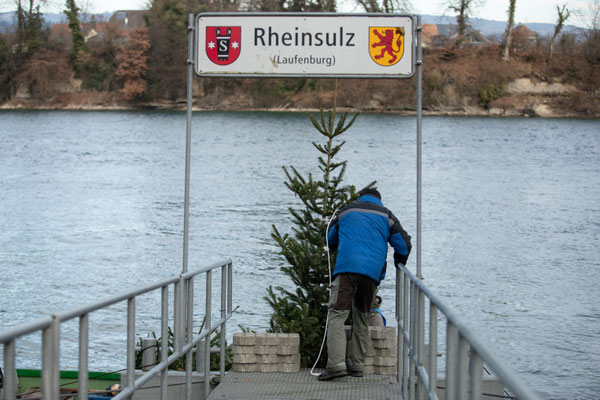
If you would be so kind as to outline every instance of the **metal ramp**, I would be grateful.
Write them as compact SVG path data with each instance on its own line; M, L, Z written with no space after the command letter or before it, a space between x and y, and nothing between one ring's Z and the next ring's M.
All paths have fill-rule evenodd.
M359 378L348 377L340 378L325 382L319 382L315 376L310 376L310 369L303 369L296 373L265 373L253 372L249 373L229 372L225 375L224 380L210 393L208 400L263 400L276 399L281 400L290 399L313 400L366 400L401 399L401 385L397 383L396 376L380 375L369 375Z

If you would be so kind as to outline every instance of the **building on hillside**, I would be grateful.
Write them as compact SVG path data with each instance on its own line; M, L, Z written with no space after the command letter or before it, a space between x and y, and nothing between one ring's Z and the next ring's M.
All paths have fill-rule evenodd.
M487 46L493 42L485 36L481 32L470 27L467 27L464 37L466 43L472 46ZM458 31L450 37L453 41L458 39Z
M537 33L531 30L524 25L522 23L513 29L512 38L512 48L517 51L520 51L535 47L537 46L539 41L539 37Z
M458 32L458 26L455 24L437 24L436 27L439 35L444 37L449 38L454 35Z
M120 28L126 31L141 26L145 26L145 16L148 11L144 10L118 10L113 14L109 20L109 23L114 24Z
M52 25L50 29L49 40L51 43L55 43L61 48L67 50L71 49L73 45L73 42L71 30L68 24L62 23L58 23Z
M422 29L422 43L424 47L432 47L433 42L435 37L439 35L438 28L437 30L437 25L433 24L423 24Z
M426 46L433 47L447 47L450 41L456 41L458 38L458 26L455 24L441 24L433 25L423 25L423 41ZM480 32L468 26L465 35L465 43L472 46L483 46L488 45L493 42Z
M84 42L86 43L92 38L98 35L99 33L94 28L90 28L87 32L84 37Z

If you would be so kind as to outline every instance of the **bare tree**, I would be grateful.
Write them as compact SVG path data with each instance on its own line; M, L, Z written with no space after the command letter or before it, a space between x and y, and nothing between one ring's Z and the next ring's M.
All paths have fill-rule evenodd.
M458 27L458 44L460 45L464 39L467 28L468 21L474 8L478 6L482 5L485 0L448 0L447 7L451 10L457 13L456 19Z
M503 60L508 61L510 57L510 49L512 41L512 34L514 23L514 18L516 7L516 0L509 0L508 19L507 27L505 32L504 45Z
M584 55L589 62L595 65L600 64L600 0L589 0L588 9L582 16L584 18L584 22L587 29L584 30L586 40L584 44Z
M557 23L554 28L554 32L553 36L551 40L550 47L549 59L552 57L553 53L555 40L560 34L563 28L566 21L570 16L570 11L566 8L566 4L564 4L561 9L560 5L556 5L557 13Z
M366 12L382 12L386 13L401 12L407 12L412 11L413 7L410 0L356 0L357 5L362 8Z
M17 18L17 39L19 47L22 52L36 50L39 46L40 34L43 23L43 18L40 10L40 6L45 5L48 0L13 0L12 3L16 9L15 13ZM4 1L0 2L0 5L6 5L12 2L4 0Z

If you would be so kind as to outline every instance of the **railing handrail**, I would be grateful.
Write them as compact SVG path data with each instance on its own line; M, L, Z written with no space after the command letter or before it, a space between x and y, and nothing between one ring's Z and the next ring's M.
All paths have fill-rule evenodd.
M181 275L171 277L150 285L144 286L119 294L106 297L99 301L89 303L81 307L39 318L31 322L17 325L10 327L3 332L0 332L0 343L4 343L17 337L26 335L45 328L49 327L54 316L58 317L63 323L69 320L94 311L116 304L129 298L150 292L158 288L163 287L176 282L180 279ZM205 271L203 270L198 273Z
M88 378L88 314L127 300L127 386L114 399L127 398L154 376L162 373L161 398L167 399L167 367L181 357L188 355L186 362L186 398L190 398L192 393L191 364L191 351L204 340L204 390L206 398L209 391L210 369L210 334L221 328L221 348L220 373L224 374L226 322L232 316L232 260L228 259L202 267L194 271L180 274L140 287L73 309L43 317L28 323L13 326L0 333L0 344L4 345L5 376L4 399L11 400L16 398L16 342L18 338L36 332L42 331L42 396L45 400L58 398L59 384L59 364L60 328L61 324L75 318L79 318L79 398L87 400ZM137 380L133 378L135 367L135 299L139 296L161 289L162 293L161 322L161 336L166 336L168 329L168 287L174 284L173 296L175 300L173 309L175 344L174 353L168 357L166 348L161 348L161 362ZM193 279L202 273L206 274L206 296L205 325L202 333L195 335L193 331L193 312L194 300ZM212 271L221 268L221 297L220 318L211 325L212 299ZM197 369L201 366L198 356Z
M528 387L517 374L495 355L457 316L442 300L428 289L422 281L409 271L406 267L401 265L398 271L396 296L397 300L396 316L399 332L398 338L399 344L405 346L410 355L403 353L405 359L409 356L415 364L407 371L399 367L405 365L403 360L398 359L398 379L407 382L406 377L400 377L401 372L409 375L408 380L416 378L418 382L410 382L410 384L422 385L430 399L438 399L434 389L429 382L435 382L436 376L430 377L423 364L428 360L424 360L423 347L425 343L424 317L424 299L420 301L416 294L402 294L407 285L400 285L400 275L407 277L413 287L430 301L430 309L439 310L446 319L449 325L456 329L457 334L476 355L481 361L481 366L486 365L501 379L502 383L508 387L513 395L520 399L539 399L539 396ZM467 381L470 377L461 376L461 371L452 372L450 379L456 380L446 386L457 387ZM437 310L430 314L430 340L432 342L431 335L437 335ZM430 357L437 357L437 349L430 349ZM410 296L410 306L403 302ZM433 365L430 358L430 364L436 372L436 361ZM478 398L479 394L471 394L471 398ZM445 398L458 398L451 394ZM437 345L437 338L433 338L435 345ZM480 388L480 382L473 385ZM436 319L432 325L431 317ZM399 357L401 349L397 350ZM436 332L431 332L433 328Z

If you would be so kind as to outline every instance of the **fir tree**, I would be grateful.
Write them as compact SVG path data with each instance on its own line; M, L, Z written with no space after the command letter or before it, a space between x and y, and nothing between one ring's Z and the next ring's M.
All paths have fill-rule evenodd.
M69 22L69 28L71 29L73 42L73 47L70 55L71 61L74 66L77 74L79 72L79 66L77 62L77 58L80 53L85 50L85 42L81 31L79 17L78 19L78 14L80 10L77 6L74 0L66 0L64 13L67 17Z
M42 29L44 22L43 14L40 11L40 6L38 5L35 9L31 8L27 16L26 33L26 37L27 51L30 56L34 54L39 50L42 45Z
M335 162L334 157L338 154L345 142L336 142L336 138L350 128L356 119L357 114L347 123L347 113L343 114L335 124L336 115L335 108L327 113L321 111L320 120L309 114L310 120L318 132L326 138L326 144L311 143L319 151L318 163L322 176L320 180L315 180L310 172L306 178L293 166L283 168L288 181L284 183L302 202L303 209L289 208L294 226L292 234L281 234L277 228L273 226L272 238L276 241L281 253L289 264L280 268L291 280L296 287L295 291L287 290L280 286L269 286L267 290L268 294L265 298L273 310L270 321L271 332L299 333L301 340L300 354L302 367L312 366L318 355L323 338L327 314L329 275L325 236L328 220L338 210L358 197L354 186L341 186L346 169L347 161ZM335 257L332 253L331 268L335 265ZM321 357L321 366L327 357Z

